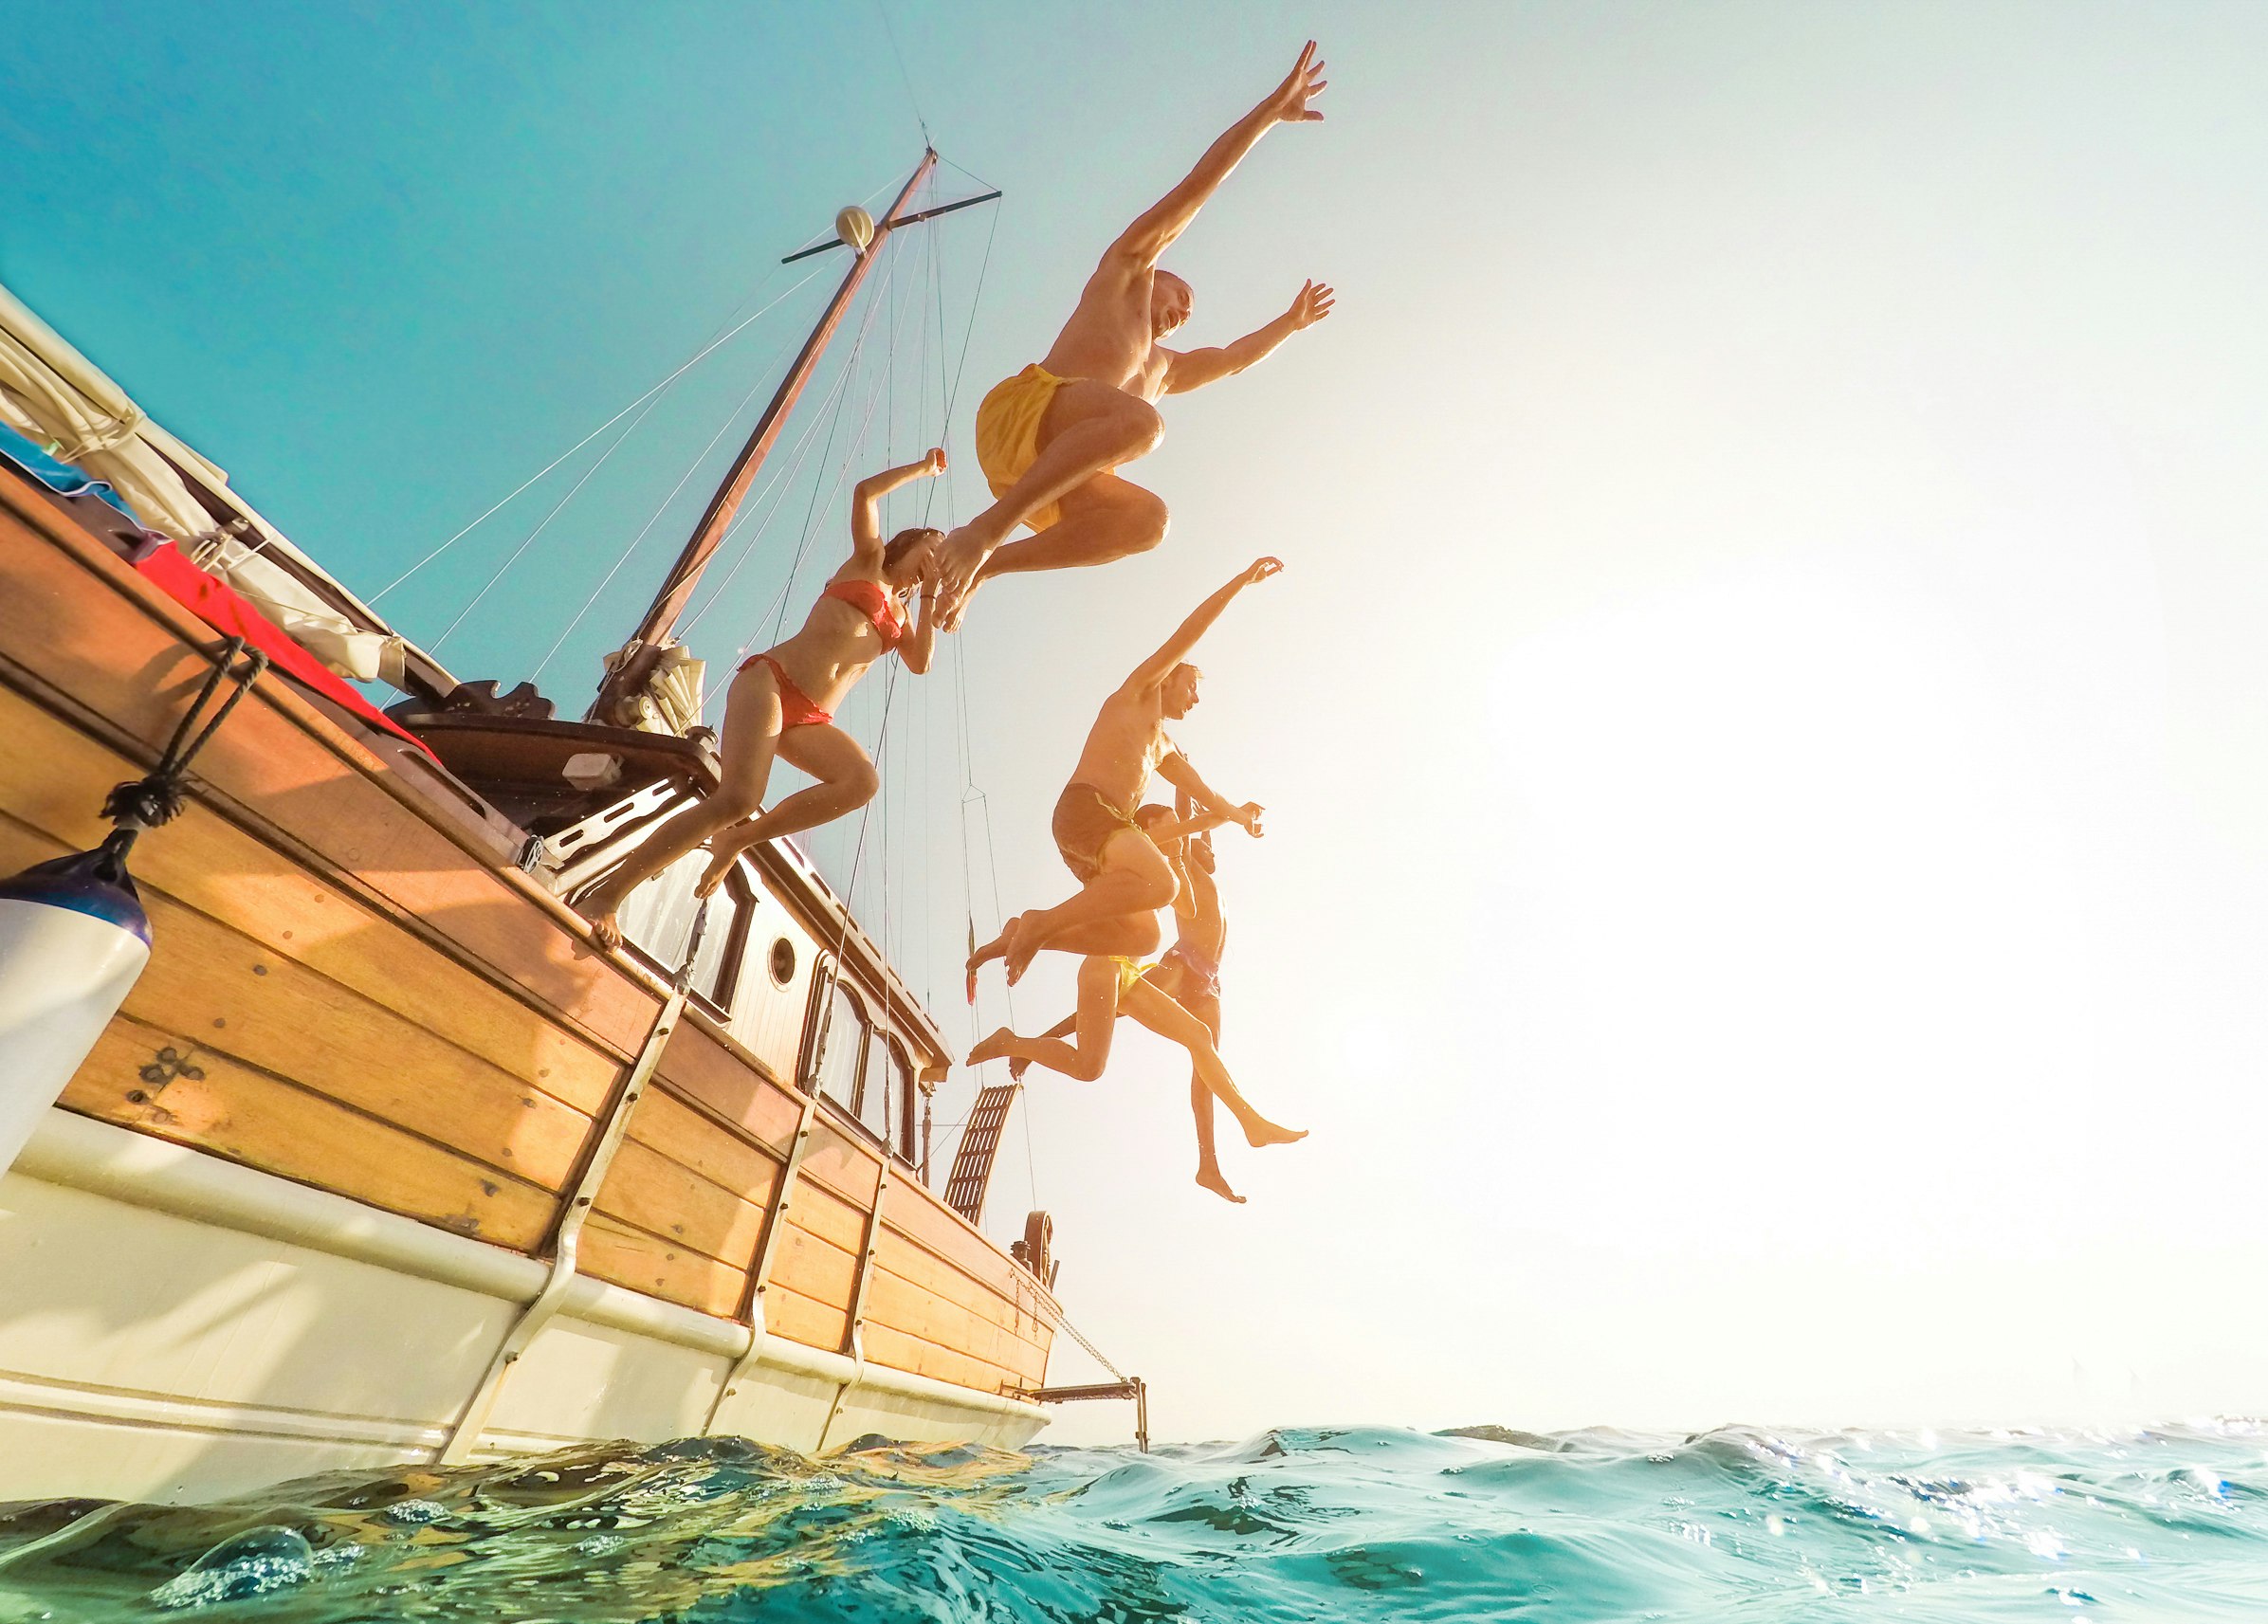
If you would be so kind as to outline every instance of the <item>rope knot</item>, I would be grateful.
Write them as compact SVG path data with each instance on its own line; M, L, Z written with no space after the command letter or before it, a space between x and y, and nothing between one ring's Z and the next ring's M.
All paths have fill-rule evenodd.
M167 773L114 785L102 806L101 815L121 828L151 830L171 821L183 810L184 798L178 776Z

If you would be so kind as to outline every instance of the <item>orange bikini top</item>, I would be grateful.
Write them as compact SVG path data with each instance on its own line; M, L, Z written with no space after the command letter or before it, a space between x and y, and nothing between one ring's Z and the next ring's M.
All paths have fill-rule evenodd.
M886 650L892 649L907 635L907 626L890 592L879 582L855 579L832 583L822 592L822 597L837 599L853 607L868 618L883 641Z

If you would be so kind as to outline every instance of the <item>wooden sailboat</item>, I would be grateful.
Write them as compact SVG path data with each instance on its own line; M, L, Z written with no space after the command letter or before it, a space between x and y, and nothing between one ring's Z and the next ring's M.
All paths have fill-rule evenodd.
M1015 1258L980 1232L981 1177L958 1212L930 1188L925 1100L949 1060L936 1025L816 869L786 843L753 852L698 921L688 862L653 882L624 913L634 945L601 953L564 901L717 774L706 741L617 723L650 711L675 616L832 330L936 158L928 154L854 264L584 722L468 684L410 648L393 722L280 675L261 680L196 757L182 815L141 840L133 862L155 939L149 968L0 1187L0 1496L199 1497L340 1467L493 1457L609 1436L649 1441L717 1431L817 1451L866 1433L1017 1444L1033 1435L1058 1311L1042 1257ZM98 502L59 495L0 465L0 874L96 843L107 790L148 770L224 643L211 619L136 558L146 540ZM354 633L392 630L250 512L209 464L151 425L133 443L165 462L217 532L234 529ZM49 346L62 371L94 391L101 374Z

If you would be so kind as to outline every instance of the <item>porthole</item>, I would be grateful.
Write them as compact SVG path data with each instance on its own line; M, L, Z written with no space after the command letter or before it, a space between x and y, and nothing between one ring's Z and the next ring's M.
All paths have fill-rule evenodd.
M777 939L770 949L768 959L770 974L776 985L784 988L793 980L796 966L796 951L792 942L784 936Z

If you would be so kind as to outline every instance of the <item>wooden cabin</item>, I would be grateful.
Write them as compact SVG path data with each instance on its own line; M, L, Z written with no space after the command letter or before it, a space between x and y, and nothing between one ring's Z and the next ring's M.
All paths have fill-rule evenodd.
M257 684L195 760L186 812L140 839L133 864L156 942L147 972L0 1189L0 1496L203 1497L338 1467L493 1457L593 1439L727 1432L814 1451L867 1434L1019 1444L1034 1433L1057 1310L1042 1284L928 1188L927 1094L949 1062L942 1035L814 868L784 844L745 860L707 916L680 999L671 995L694 931L693 860L650 884L625 913L632 948L599 952L558 893L603 869L672 807L714 783L715 760L700 741L451 706L441 683L403 715L413 740L273 671ZM132 561L132 529L0 467L0 874L97 843L106 792L150 769L225 639ZM245 514L225 489L191 482L217 519Z

